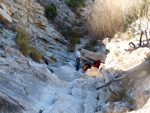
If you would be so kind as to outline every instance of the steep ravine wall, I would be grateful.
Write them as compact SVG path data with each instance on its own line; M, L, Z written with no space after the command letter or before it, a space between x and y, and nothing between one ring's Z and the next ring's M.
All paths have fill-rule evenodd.
M32 36L32 45L34 45L34 47L38 48L47 59L55 52L55 54L59 53L59 52L63 53L64 57L67 53L67 48L66 46L67 42L64 38L60 33L56 31L54 26L48 22L47 18L44 15L44 8L38 3L37 3L33 0L3 0L0 2L7 6L8 11L7 13L9 14L12 19L13 23L12 24L13 27L20 26L28 31Z
M107 45L107 49L111 52L107 55L105 64L102 65L101 74L100 78L87 77L82 73L78 73L73 69L74 67L69 68L65 67L53 67L54 73L51 72L45 64L40 64L36 63L28 57L24 57L18 49L16 45L15 40L17 33L7 29L1 26L0 31L2 31L0 35L1 39L0 48L0 76L0 97L1 103L0 112L5 113L9 112L20 113L39 113L43 111L43 113L57 113L62 112L69 113L70 111L73 113L113 113L122 112L122 113L131 111L134 113L142 111L144 113L144 109L148 113L149 101L147 101L149 98L149 66L148 62L143 62L146 56L149 52L149 48L140 48L130 53L124 49L128 49L128 42L123 42L115 41ZM20 26L27 29L31 33L33 40L32 45L39 49L46 58L49 58L52 54L56 54L60 61L65 61L68 57L66 44L67 42L60 33L56 31L54 26L48 22L48 21L44 16L44 8L33 0L2 0L1 2L7 6L9 12L7 12L11 17L13 21L12 26ZM126 100L122 101L122 100L111 102L109 100L110 95L122 89L121 85L125 85L127 89L126 95L131 98L133 103L129 103L132 101ZM124 81L113 83L109 87L101 89L96 92L96 87L102 85L112 79L118 75L122 75L124 74L128 74L128 78L125 78ZM64 79L66 75L70 77L66 83L67 80L60 80L59 77ZM56 73L55 71L61 71ZM129 69L134 68L131 70Z

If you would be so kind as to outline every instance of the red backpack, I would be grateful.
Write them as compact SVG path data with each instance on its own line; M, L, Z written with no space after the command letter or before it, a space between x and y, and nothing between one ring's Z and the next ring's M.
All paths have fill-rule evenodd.
M99 67L101 63L100 59L99 61L98 59L94 64L93 66L99 68Z

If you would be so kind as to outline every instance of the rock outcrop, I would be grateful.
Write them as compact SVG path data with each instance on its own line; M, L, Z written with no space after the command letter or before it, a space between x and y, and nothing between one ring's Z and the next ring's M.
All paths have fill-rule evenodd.
M58 56L59 58L60 54L58 53L62 53L64 54L62 55L67 57L67 49L66 44L68 43L61 34L57 31L56 31L54 26L48 22L47 18L44 15L44 8L38 3L37 3L33 0L21 0L23 1L15 0L16 1L10 0L2 0L1 3L0 7L3 8L1 15L6 18L12 23L13 20L13 26L19 26L24 29L25 29L31 34L32 46L33 46L39 49L45 57L46 59L50 59L51 54L55 54L56 58ZM6 11L8 13L3 13ZM2 17L1 19L3 19ZM11 20L12 18L12 22Z
M9 11L5 5L6 4L0 3L0 8L5 11L8 15L11 15L10 11Z
M149 61L145 61L146 59L149 55L149 51L150 51L148 47L140 47L136 49L130 48L129 44L131 41L136 44L138 44L140 36L139 35L134 38L135 39L126 40L123 41L119 39L113 39L109 42L107 42L106 47L110 52L107 55L105 62L100 70L101 71L106 83L119 77L126 75L124 79L117 82L112 83L106 87L108 87L108 89L103 88L99 90L99 96L100 100L99 100L97 108L100 113L107 112L122 112L120 113L129 112L134 113L139 112L144 113L144 109L146 113L150 111L145 107L150 105L149 104L149 88L150 90L149 83L150 79L149 78ZM121 90L123 89L127 89L125 91ZM114 97L115 98L117 99L115 101ZM103 101L107 101L107 103L105 102ZM112 96L115 95L117 96Z
M7 23L12 24L12 19L11 18L7 13L8 10L7 9L5 5L4 4L0 4L0 20L6 21Z
M88 58L88 59L96 61L97 60L102 60L100 61L105 62L106 56L106 54L98 53L86 50L83 49L82 51L82 55L86 58Z

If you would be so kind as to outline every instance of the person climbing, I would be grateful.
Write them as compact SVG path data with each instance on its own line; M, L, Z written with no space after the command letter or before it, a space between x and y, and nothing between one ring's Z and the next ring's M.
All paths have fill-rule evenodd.
M82 49L79 49L76 54L76 69L78 72L80 65L80 60Z
M93 67L99 68L99 67L101 63L101 62L102 61L98 60L93 63Z
M90 68L91 68L91 65L88 61L88 64L87 62L83 68L83 71L85 71Z

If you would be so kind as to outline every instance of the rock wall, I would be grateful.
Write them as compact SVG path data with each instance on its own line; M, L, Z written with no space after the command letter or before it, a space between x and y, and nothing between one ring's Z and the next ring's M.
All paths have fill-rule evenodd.
M106 58L106 54L102 53L98 53L90 51L83 49L82 52L83 57L85 57L91 60L97 61L95 60L100 60L104 63Z
M54 26L48 22L48 21L44 15L44 8L38 3L37 3L33 0L2 0L1 3L2 3L7 7L3 10L7 10L8 11L4 11L11 17L12 21L12 26L17 27L15 26L20 26L28 31L32 36L32 45L39 49L43 54L44 56L48 58L53 54L59 54L59 52L60 52L65 55L67 54L67 48L66 46L67 42L61 34L57 31L56 31Z
M97 99L96 100L97 94L94 86L97 79L89 78L87 82L87 78L80 78L82 73L76 71L74 66L70 67L66 66L48 66L43 63L37 63L32 60L28 57L24 57L18 49L15 42L16 34L18 33L5 29L0 23L0 31L4 31L0 33L0 56L1 54L0 61L0 98L1 102L0 103L1 107L0 108L0 112L5 113L41 113L39 112L48 113L57 113L61 112L68 113L71 111L73 113L88 113L86 112L94 113L96 107Z
M37 3L38 1L41 5L45 6L43 5L47 5L53 3L55 4L58 12L58 15L53 22L57 27L58 25L58 29L60 30L64 30L65 31L67 29L72 29L74 26L73 25L75 21L79 21L78 18L74 12L72 11L71 10L67 5L66 2L66 0L37 0Z
M131 48L129 45L130 42L137 43L139 42L140 35L134 37L134 39L126 40L120 40L119 36L118 38L111 39L111 41L106 44L106 48L110 51L107 55L105 62L100 69L101 72L106 82L117 78L126 75L124 79L117 82L111 83L107 88L103 88L99 90L99 98L100 98L97 106L97 110L101 113L106 112L113 112L117 113L118 112L123 113L127 112L136 113L141 113L148 112L150 111L146 108L149 106L149 88L150 90L149 83L150 82L149 75L149 61L145 61L145 60L149 54L150 49L147 47L142 47L135 49ZM127 90L124 93L125 95L123 96L123 92L121 89L123 88ZM117 97L116 101L114 98L116 98ZM117 93L120 92L121 90L121 93Z

